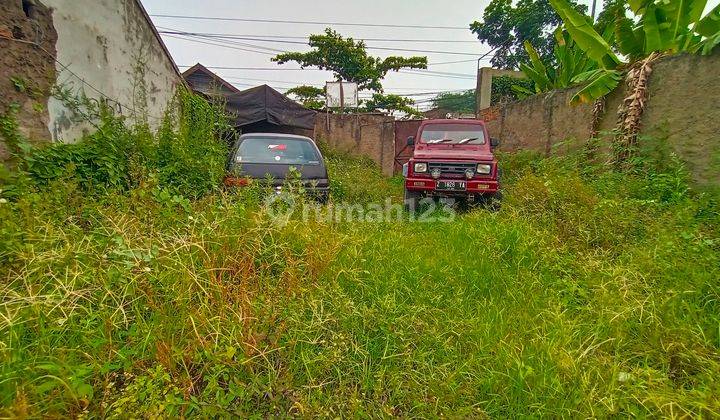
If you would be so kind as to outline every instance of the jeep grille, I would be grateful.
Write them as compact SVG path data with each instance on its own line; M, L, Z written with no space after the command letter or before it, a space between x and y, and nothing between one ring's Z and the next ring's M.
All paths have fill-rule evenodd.
M475 171L476 163L434 163L432 162L428 164L428 172L430 172L434 169L440 169L442 177L451 178L465 178L465 171L468 169Z

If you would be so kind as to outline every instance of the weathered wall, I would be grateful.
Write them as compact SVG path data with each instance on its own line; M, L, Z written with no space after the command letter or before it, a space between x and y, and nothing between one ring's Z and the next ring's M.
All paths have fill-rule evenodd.
M57 66L57 84L78 91L83 91L90 98L110 97L116 112L131 116L136 112L141 113L145 107L149 116L148 121L152 127L158 123L181 80L177 69L162 45L137 0L97 0L89 1L67 0L41 0L53 10L53 22L58 35L56 47L58 61L69 67ZM49 102L50 119L48 128L54 140L74 141L91 128L83 124L74 123L72 112L59 100L51 98ZM144 64L141 71L137 70L140 63Z
M318 113L315 126L315 139L326 143L333 148L355 155L361 155L368 156L380 165L384 174L390 177L393 173L395 148L394 143L394 117L377 114L329 114Z
M105 99L120 114L131 117L147 113L150 125L156 128L182 78L138 0L1 0L0 5L0 44L2 65L0 69L0 112L5 114L12 104L19 104L18 119L22 132L33 141L74 141L94 128L76 116L63 101L51 96L52 86L61 87L75 96L83 93L92 100ZM0 140L0 160L6 160L8 152Z
M33 4L26 2L23 8L23 0L1 0L0 5L0 113L7 113L11 104L17 104L17 119L22 122L20 130L28 138L41 141L50 139L50 134L47 128L50 118L48 111L48 100L50 89L55 80L55 63L52 58L55 54L55 46L57 35L53 26L51 10L41 4ZM8 152L0 140L0 161L8 159ZM31 44L38 44L40 48Z
M647 105L641 121L642 126L640 139L641 147L659 147L675 153L686 162L696 182L701 185L720 185L720 50L709 56L680 55L663 59L656 63L650 78ZM528 149L548 153L561 144L582 145L590 136L592 116L592 108L588 104L572 106L568 103L576 89L567 89L536 96L501 107L493 107L480 111L480 117L486 120L491 135L500 138L504 150ZM625 95L624 88L619 88L607 97L605 112L600 122L600 131L610 132L615 126L617 109ZM606 147L612 138L608 135L602 137Z
M492 81L493 77L507 76L519 78L525 78L525 74L519 71L496 69L488 67L483 67L478 69L477 73L476 96L476 109L481 110L490 107L492 95Z

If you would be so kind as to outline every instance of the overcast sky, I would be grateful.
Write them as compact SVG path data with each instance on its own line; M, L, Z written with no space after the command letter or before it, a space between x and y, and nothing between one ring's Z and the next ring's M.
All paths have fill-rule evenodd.
M330 26L345 36L388 39L394 41L367 41L368 47L375 47L442 51L434 53L368 49L371 54L381 57L392 55L427 55L431 71L453 73L452 75L427 75L404 73L389 73L383 84L388 93L406 94L475 88L476 59L490 48L478 41L468 29L431 29L270 23L185 19L151 16L159 30L177 30L198 33L220 33L254 37L273 36L304 37L313 33L321 33L325 27ZM458 0L448 1L426 0L315 0L311 1L289 0L141 0L150 14L326 22L388 24L457 27L467 28L472 21L480 19L484 8L491 0ZM265 83L281 91L299 84L321 84L332 79L330 72L281 70L299 68L293 64L278 65L269 60L276 52L270 49L302 51L309 49L306 45L291 43L303 41L298 38L281 38L289 43L265 42L254 40L205 40L211 43L233 43L234 49L200 43L163 34L163 38L175 60L182 70L198 62L207 66L272 68L276 70L211 69L241 89ZM252 45L264 47L260 52L245 51ZM440 62L471 60L463 63L432 65ZM430 40L455 42L411 42L398 40ZM717 4L719 0L710 0L709 3ZM580 0L589 5L590 0ZM482 64L490 65L486 59Z

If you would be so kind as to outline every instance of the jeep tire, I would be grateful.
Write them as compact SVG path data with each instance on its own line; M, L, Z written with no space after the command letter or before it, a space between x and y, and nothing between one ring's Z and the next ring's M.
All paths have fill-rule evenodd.
M408 190L407 187L404 191L404 207L405 211L410 212L415 212L418 208L420 200L422 197L422 193L420 192Z

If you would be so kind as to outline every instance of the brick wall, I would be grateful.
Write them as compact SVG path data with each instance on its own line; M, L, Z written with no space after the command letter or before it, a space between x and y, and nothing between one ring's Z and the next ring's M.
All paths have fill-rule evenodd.
M665 58L655 63L649 82L649 95L642 121L640 148L666 148L684 160L698 184L708 186L720 186L720 70L720 50L709 56L682 55ZM528 149L548 154L557 149L580 147L590 136L592 116L592 106L588 104L569 106L569 100L577 89L573 88L555 91L503 106L487 108L480 111L479 116L487 121L490 134L502 141L501 149L509 151ZM610 150L611 132L615 126L617 109L625 95L624 86L608 95L604 114L600 122L600 129L608 134L600 136L606 150Z
M385 175L391 176L393 172L395 149L394 118L380 114L328 114L318 113L315 126L315 139L326 143L335 149L355 155L367 156L377 162Z

